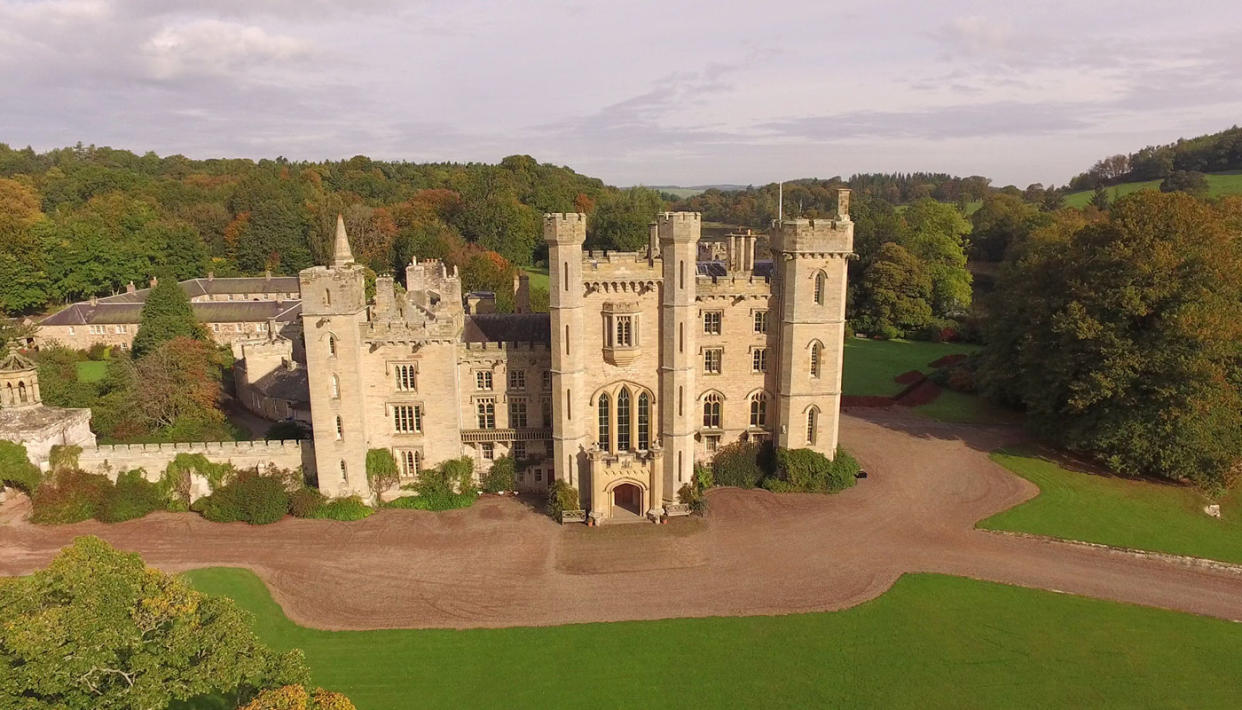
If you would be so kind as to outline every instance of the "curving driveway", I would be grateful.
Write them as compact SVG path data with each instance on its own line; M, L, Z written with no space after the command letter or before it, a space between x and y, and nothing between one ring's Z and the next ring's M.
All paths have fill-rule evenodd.
M896 409L855 411L842 417L842 441L870 471L870 477L841 495L824 496L721 489L711 492L709 519L679 519L666 526L626 525L593 529L559 526L514 499L484 498L471 509L441 513L389 510L355 523L288 519L274 525L213 524L191 515L157 514L116 526L93 522L50 528L12 521L0 526L0 574L22 574L42 566L75 535L96 534L122 548L140 552L150 564L172 571L204 566L245 566L260 574L290 617L304 625L335 629L402 627L486 627L699 616L770 614L840 609L879 596L904 572L937 572L1173 609L1242 621L1242 575L1056 542L974 531L975 521L1035 496L1036 487L989 461L987 452L1021 437L1015 431L939 423Z

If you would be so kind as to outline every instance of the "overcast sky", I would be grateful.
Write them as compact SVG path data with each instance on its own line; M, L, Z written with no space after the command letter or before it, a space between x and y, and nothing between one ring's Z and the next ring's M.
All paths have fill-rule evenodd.
M713 1L515 2L350 0L0 0L0 142L43 149L79 142L195 157L345 158L356 154L416 161L495 161L522 152L619 184L761 183L798 177L923 170L987 175L997 184L1063 183L1102 156L1242 124L1242 4L1239 0L1164 2L961 2Z

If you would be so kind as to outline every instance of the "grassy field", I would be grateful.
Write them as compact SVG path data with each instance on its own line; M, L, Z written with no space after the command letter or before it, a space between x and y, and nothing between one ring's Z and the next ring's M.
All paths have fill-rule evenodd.
M1242 193L1242 171L1228 171L1224 172L1207 174L1209 189L1208 195L1213 197L1222 195ZM1158 190L1161 180L1156 180L1139 182L1125 183L1107 189L1113 199L1144 189ZM1078 191L1065 196L1065 205L1079 208L1086 207L1093 193L1092 191Z
M288 620L258 578L246 570L214 568L185 574L203 592L230 596L256 615L258 636L273 647L304 649L316 683L348 694L361 710L401 708L545 707L858 707L919 708L1236 707L1242 684L1242 625L1206 618L944 576L908 575L880 598L847 611L770 617L712 618L493 630L326 632L299 627Z
M892 396L902 391L907 386L894 381L894 377L912 370L919 370L927 374L933 370L928 364L948 355L962 353L970 354L978 350L978 346L966 344L894 340L887 341L847 338L844 346L843 381L842 386L844 395L863 395Z
M77 362L77 376L79 381L84 382L97 382L103 379L106 373L108 363L105 361L96 361L88 360Z
M541 288L546 291L549 286L549 275L546 267L527 267L523 270L530 276L531 289Z
M992 453L993 460L1037 485L1042 492L1035 499L980 522L979 528L1018 531L1169 553L1202 557L1242 564L1242 491L1235 491L1221 502L1223 517L1220 521L1201 512L1207 501L1193 489L1187 487L1070 471L1043 457L1033 448L1015 448Z

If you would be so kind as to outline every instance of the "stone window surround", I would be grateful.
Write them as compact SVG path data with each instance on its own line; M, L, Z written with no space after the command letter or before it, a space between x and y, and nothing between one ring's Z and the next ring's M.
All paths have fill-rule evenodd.
M618 454L619 435L624 432L618 426L618 397L622 389L627 389L629 396L628 417L629 445L626 451L649 451L654 444L652 440L653 424L658 422L657 400L653 392L632 382L624 381L614 383L598 390L594 393L589 403L595 414L592 418L592 424L595 428L596 445L600 450ZM602 397L607 397L607 440L604 446L600 446L599 437L603 432L599 415ZM640 399L644 395L647 399L645 424L641 419Z

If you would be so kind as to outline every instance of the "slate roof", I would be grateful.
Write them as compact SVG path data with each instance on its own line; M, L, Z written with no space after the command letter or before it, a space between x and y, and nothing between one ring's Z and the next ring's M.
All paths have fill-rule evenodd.
M264 277L197 278L179 282L182 289L192 298L210 295L248 293L280 294L291 293L300 294L299 277L293 276ZM111 303L144 303L151 288L141 288L132 293L122 293L96 299L100 302Z
M548 313L535 313L533 314L482 314L467 316L463 336L463 342L507 342L550 343L550 319Z
M36 364L16 351L11 351L0 363L0 371L7 372L18 372L36 369Z
M301 301L222 301L218 302L198 302L190 303L196 318L201 323L258 322L274 319L279 322L294 321L300 317ZM39 325L48 326L103 324L138 324L143 306L142 302L107 302L100 300L94 306L89 302L78 302L40 321Z
M293 369L279 367L255 381L253 387L267 397L286 400L294 404L309 403L309 390L306 370L300 367Z

